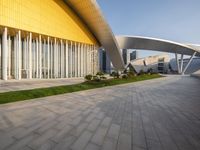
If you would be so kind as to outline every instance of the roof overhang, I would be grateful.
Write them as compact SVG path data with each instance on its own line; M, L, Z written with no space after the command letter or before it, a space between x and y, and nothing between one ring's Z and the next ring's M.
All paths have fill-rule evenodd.
M110 28L102 14L100 9L96 1L94 0L64 0L67 5L72 9L87 26L91 32L95 37L101 45L106 51L106 52L109 56L110 60L111 60L114 67L119 70L124 69L124 64L121 52L117 42Z
M200 56L200 48L196 48L198 47L193 45L188 45L175 42L167 40L160 39L147 37L135 36L116 36L116 39L120 48L123 49L132 49L147 50L160 51L162 52L175 53L187 55L191 55L195 52L197 52L196 56Z
M124 63L120 49L133 49L148 50L166 52L171 53L175 53L187 55L193 55L195 51L196 52L197 52L196 56L200 56L200 47L199 45L189 44L183 44L167 40L160 39L147 37L135 36L117 36L115 37L111 29L107 23L96 1L97 0L64 0L67 5L72 9L88 28L100 44L106 51L106 52L109 56L112 63L115 68L121 70L125 68Z

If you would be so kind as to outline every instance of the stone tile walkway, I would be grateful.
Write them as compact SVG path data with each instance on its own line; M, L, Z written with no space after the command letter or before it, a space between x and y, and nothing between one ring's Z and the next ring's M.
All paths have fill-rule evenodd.
M0 149L3 150L64 150L200 150L200 80L192 77L186 77L170 76L170 77L117 86L91 90L74 93L42 98L35 100L14 103L0 106Z
M13 91L24 90L38 88L42 88L56 86L65 85L69 85L83 82L85 80L82 78L71 78L67 79L36 79L28 80L30 79L14 80L8 80L6 81L0 80L0 93L4 92Z

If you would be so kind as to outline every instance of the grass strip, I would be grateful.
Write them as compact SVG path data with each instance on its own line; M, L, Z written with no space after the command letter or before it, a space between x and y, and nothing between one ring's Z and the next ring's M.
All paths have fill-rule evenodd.
M68 93L70 93L80 91L91 89L104 87L109 86L134 82L145 80L147 80L162 77L158 74L154 74L150 75L144 74L146 75L142 75L131 78L125 79L110 79L98 81L87 81L82 83L71 85L58 86L45 88L41 88L28 90L14 91L2 93L0 93L0 104L3 104L13 102L26 100L43 97L61 94Z

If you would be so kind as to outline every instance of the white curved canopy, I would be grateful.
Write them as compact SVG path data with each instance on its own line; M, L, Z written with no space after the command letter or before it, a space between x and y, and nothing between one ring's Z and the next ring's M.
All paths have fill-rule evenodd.
M196 56L200 56L200 48L196 48L198 47L193 45L192 44L188 45L175 42L167 40L152 38L148 37L132 36L116 36L116 38L120 48L123 49L134 49L149 50L165 52L182 54L187 55L191 55L195 52L197 52Z
M196 56L200 56L200 46L198 45L199 46L192 44L183 44L171 41L160 39L146 37L134 36L114 36L111 29L107 23L101 12L101 11L96 1L97 0L64 0L67 5L70 6L79 17L87 26L88 28L95 37L102 47L104 47L110 58L114 67L120 70L125 68L124 63L120 49L134 49L149 50L165 52L182 54L187 55L193 55L195 51L196 52L197 52Z
M70 6L74 11L82 20L87 26L91 32L96 38L97 40L104 49L105 47L105 49L111 60L114 67L118 69L124 69L124 64L121 52L114 36L112 32L112 31L104 18L98 5L96 1L97 0L64 0L66 4Z

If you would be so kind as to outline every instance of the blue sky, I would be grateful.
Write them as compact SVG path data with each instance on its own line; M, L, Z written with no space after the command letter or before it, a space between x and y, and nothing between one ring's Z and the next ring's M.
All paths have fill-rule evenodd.
M98 3L107 21L111 27L115 35L130 35L145 36L150 37L161 38L178 42L200 44L200 0L97 0ZM140 52L139 55L141 57L157 53L151 53L144 51L146 52Z

